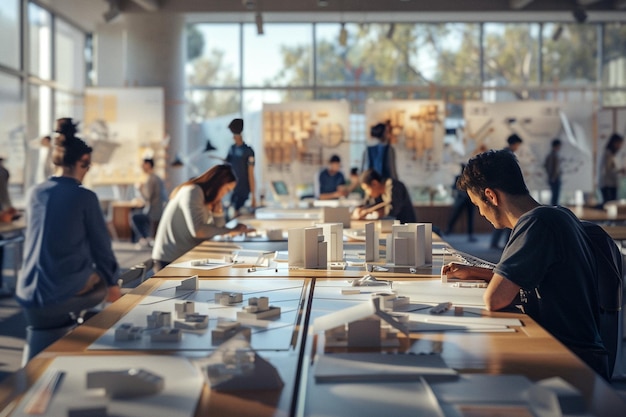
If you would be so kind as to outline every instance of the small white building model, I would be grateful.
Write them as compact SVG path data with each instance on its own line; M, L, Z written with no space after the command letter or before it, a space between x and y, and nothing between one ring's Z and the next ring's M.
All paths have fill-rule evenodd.
M116 328L115 333L115 337L114 335L116 341L126 341L139 340L142 336L143 328L139 326L135 326L130 323L123 323Z
M327 246L327 262L343 262L343 224L341 223L323 223L315 225L322 228L322 233Z
M374 297L379 297L381 301L381 308L387 311L392 311L400 309L409 305L410 303L410 298L406 296L400 296L395 292L391 292L387 293L375 293L371 295Z
M277 370L267 361L251 348L248 342L239 334L221 345L209 358L200 360L196 362L203 371L212 389L219 391L258 390L271 390L281 388L284 384Z
M87 388L92 389L103 388L109 398L129 398L150 395L160 392L164 386L164 379L160 376L142 369L131 368L131 369L112 371L95 371L87 373Z
M374 222L365 224L365 262L374 262L378 261L380 256L379 245L379 234L376 229L376 225Z
M421 266L432 262L432 225L424 223L409 223L405 224L393 224L392 231L387 237L387 250L386 261L397 266Z
M195 275L187 279L182 280L180 285L177 286L175 290L178 291L197 291L199 288L199 282L198 275Z
M280 316L281 311L280 307L270 306L268 297L252 297L248 299L248 305L243 307L241 311L237 312L237 319L265 319L277 316Z
M176 320L174 323L174 328L184 330L197 330L206 329L208 326L208 321L209 317L206 315L195 313L189 313L185 315L184 320Z
M147 317L147 329L154 329L164 327L171 327L171 322L172 316L170 312L158 311L154 311L149 315Z
M323 269L327 268L327 242L325 242L322 228L316 227L310 227L302 229L290 229L288 232L288 259L289 267L296 268Z
M223 320L218 320L216 328L211 332L212 340L212 344L216 345L222 343L238 334L240 334L249 342L251 338L251 328L243 326L239 322L235 321Z
M184 319L186 314L191 314L195 313L195 303L192 301L186 301L182 303L176 303L175 306L176 318L179 319Z
M218 292L215 296L215 303L223 305L231 305L243 302L243 294L240 292Z
M150 338L151 342L180 342L182 339L182 333L180 329L174 328L161 328L150 334Z

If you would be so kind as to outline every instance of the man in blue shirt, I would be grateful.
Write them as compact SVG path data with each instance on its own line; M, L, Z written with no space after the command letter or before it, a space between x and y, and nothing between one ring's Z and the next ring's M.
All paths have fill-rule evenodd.
M234 143L230 148L225 161L230 164L237 178L237 184L231 195L231 205L235 211L235 216L238 216L241 208L242 208L250 195L251 197L251 208L256 207L255 186L254 168L255 164L255 155L253 149L244 142L241 134L244 127L244 120L237 118L232 120L228 126L233 135Z
M321 171L318 177L318 182L317 193L320 200L336 199L347 196L347 190L345 186L346 182L343 173L340 171L341 167L341 161L339 155L332 155L329 161L329 165Z

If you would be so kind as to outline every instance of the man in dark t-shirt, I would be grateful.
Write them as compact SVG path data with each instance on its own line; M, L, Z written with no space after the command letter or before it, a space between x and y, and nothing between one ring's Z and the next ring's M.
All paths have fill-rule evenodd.
M232 120L228 126L229 129L233 135L234 144L230 148L225 161L231 164L233 170L237 178L237 184L231 196L231 204L235 211L235 215L239 215L239 210L243 207L249 196L251 196L251 208L256 207L254 167L255 165L255 155L253 149L244 142L241 134L243 130L244 124L242 119L237 118Z
M335 199L347 196L347 191L345 178L341 170L341 158L337 155L332 155L328 162L328 166L319 173L317 180L318 180L317 189L317 197L322 200Z
M442 272L451 277L462 279L483 279L490 282L483 297L488 310L501 310L519 302L521 309L536 321L601 375L608 379L608 364L607 353L599 333L600 309L598 298L595 255L583 227L574 214L565 208L542 206L530 196L515 156L506 150L484 152L471 159L457 182L460 189L466 190L473 204L479 208L480 213L498 229L511 228L512 233L499 262L493 270L452 263L444 266Z

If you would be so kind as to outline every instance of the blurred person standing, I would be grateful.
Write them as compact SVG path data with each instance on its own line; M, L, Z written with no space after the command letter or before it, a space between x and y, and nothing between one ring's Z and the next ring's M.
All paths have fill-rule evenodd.
M140 212L131 214L131 225L135 234L138 238L139 245L143 247L152 246L159 221L163 213L163 210L167 201L167 194L163 180L154 172L154 160L150 158L145 158L142 163L142 170L146 176L145 181L136 185L136 188L144 203L144 206Z
M255 155L253 149L243 141L242 133L244 126L244 121L239 118L235 118L229 123L228 127L233 135L234 143L230 148L225 161L230 164L237 178L236 186L231 195L231 204L237 217L240 213L240 210L245 204L248 198L251 197L251 207L256 208L254 166L255 168Z
M602 205L617 198L617 191L619 183L619 176L624 173L624 169L618 169L616 161L616 156L623 144L624 140L624 137L614 132L609 138L606 145L604 153L600 162L599 185L602 195Z
M8 223L12 221L16 211L13 207L11 201L8 188L9 184L10 173L4 165L4 156L0 154L0 222ZM0 297L5 297L12 296L12 292L6 288L4 286L2 274L3 270L4 252L4 247L0 247Z
M554 138L551 144L551 151L546 157L544 164L548 178L548 183L551 190L551 205L555 206L558 205L561 187L561 180L562 172L559 154L562 144L559 138Z
M383 123L379 123L371 127L370 132L371 137L379 142L374 145L368 146L363 156L362 171L372 169L379 173L384 178L391 178L398 181L398 176L396 166L396 158L395 149L390 143L389 138L388 125Z

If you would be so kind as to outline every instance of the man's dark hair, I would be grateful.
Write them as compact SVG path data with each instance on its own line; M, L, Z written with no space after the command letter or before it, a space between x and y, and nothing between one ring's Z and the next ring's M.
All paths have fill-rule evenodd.
M552 140L551 145L553 148L556 147L561 146L562 143L560 139L556 138Z
M383 180L383 179L380 173L373 169L368 169L362 173L360 180L362 181L360 182L369 186L375 180L382 184Z
M144 157L143 162L149 164L153 169L154 167L154 160L151 158L145 158Z
M510 146L511 145L519 143L521 143L524 141L518 135L514 133L507 138L507 142Z
M329 160L329 163L340 163L341 161L340 157L338 155L334 154L334 156L333 154Z
M520 166L514 154L507 150L490 150L474 157L469 160L460 177L457 183L457 188L464 191L470 190L484 200L486 188L496 189L511 195L528 195L529 192L524 181Z

